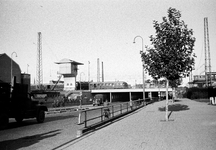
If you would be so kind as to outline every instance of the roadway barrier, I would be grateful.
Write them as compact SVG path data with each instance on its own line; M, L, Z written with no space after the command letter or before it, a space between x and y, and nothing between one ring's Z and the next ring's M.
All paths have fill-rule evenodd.
M49 110L45 113L47 114L60 113L74 111L84 110L94 108L89 105L82 105L82 106L81 110L79 107L81 106L76 106L64 107L50 108L47 109Z
M85 133L92 130L105 124L121 117L136 110L140 108L156 101L158 101L158 98L150 98L152 99L147 98L145 102L143 99L141 99L133 101L116 104L108 106L109 110L110 110L109 117L107 118L105 117L105 113L104 111L107 107L104 107L86 110L82 110L79 112L78 123L79 125L84 124L84 128L78 130L77 133L77 137L79 137L83 135ZM97 111L97 115L93 116L89 115L92 111ZM81 116L83 116L82 119L81 121Z
M45 113L48 114L61 113L71 111L76 111L76 108L72 107L68 107L64 108L65 107L61 107L59 108L47 109L49 110Z

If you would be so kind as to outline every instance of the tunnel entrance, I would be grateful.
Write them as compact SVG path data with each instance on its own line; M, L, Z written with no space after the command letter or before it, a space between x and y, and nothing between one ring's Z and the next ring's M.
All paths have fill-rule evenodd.
M128 102L130 100L129 95L129 93L112 93L112 102Z

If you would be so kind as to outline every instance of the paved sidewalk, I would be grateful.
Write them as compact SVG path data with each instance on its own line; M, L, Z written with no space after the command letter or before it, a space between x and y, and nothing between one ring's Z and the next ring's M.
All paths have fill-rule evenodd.
M94 132L86 135L60 148L64 150L110 150L170 150L216 150L216 106L209 105L205 103L196 102L188 99L182 99L170 105L171 114L168 122L164 122L165 116L164 108L165 104L165 101L157 102L141 109L119 121L115 122L112 124Z

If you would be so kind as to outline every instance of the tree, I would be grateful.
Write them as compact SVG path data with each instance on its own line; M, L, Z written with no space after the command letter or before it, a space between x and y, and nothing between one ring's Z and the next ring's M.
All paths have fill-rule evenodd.
M180 84L181 86L182 80L182 78L179 79L170 81L169 82L169 86L173 87L171 88L177 88Z
M179 19L181 18L181 12L174 8L169 8L167 12L169 17L163 17L161 23L158 23L158 21L153 21L153 26L156 31L155 36L151 35L150 37L151 45L146 47L146 52L141 52L141 57L144 62L144 67L147 72L155 79L165 78L167 82L166 103L166 119L168 122L168 82L170 81L172 82L177 81L184 77L188 76L192 69L194 65L194 60L195 54L193 53L193 49L195 41L195 37L193 37L193 30L188 28L184 21Z
M169 86L173 87L172 88L172 98L173 100L172 101L173 103L176 96L175 91L175 90L180 84L181 86L182 80L182 78L178 79L172 81L169 81Z

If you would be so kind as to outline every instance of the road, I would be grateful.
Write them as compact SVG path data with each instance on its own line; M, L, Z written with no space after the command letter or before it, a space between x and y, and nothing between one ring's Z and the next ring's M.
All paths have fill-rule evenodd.
M75 139L77 134L77 130L84 127L84 124L78 125L78 120L79 112L72 110L62 113L58 113L46 114L46 118L44 123L38 124L35 119L23 120L22 124L18 124L14 119L10 119L10 123L8 128L4 130L0 130L0 150L15 150L19 149L24 150L39 150L37 149L43 150L47 150L54 149ZM101 113L101 109L89 111L87 116L91 118L92 117L99 116ZM120 109L119 105L114 106L115 111ZM101 120L100 118L88 124L94 123ZM81 118L82 123L84 119L84 112ZM119 114L119 111L114 114ZM92 107L91 109L96 107ZM125 106L124 107L126 110Z
M78 112L74 111L72 112L67 112L55 114L48 114L47 113L45 122L41 124L38 124L35 119L32 119L24 120L22 124L20 124L16 123L14 119L10 119L10 123L8 128L4 130L0 130L0 149L3 150L15 150L19 149L26 150L30 150L28 149L35 150L39 149L42 150L53 149L69 141L73 140L76 136L77 131L78 129L83 127L83 125L77 125L78 119Z

